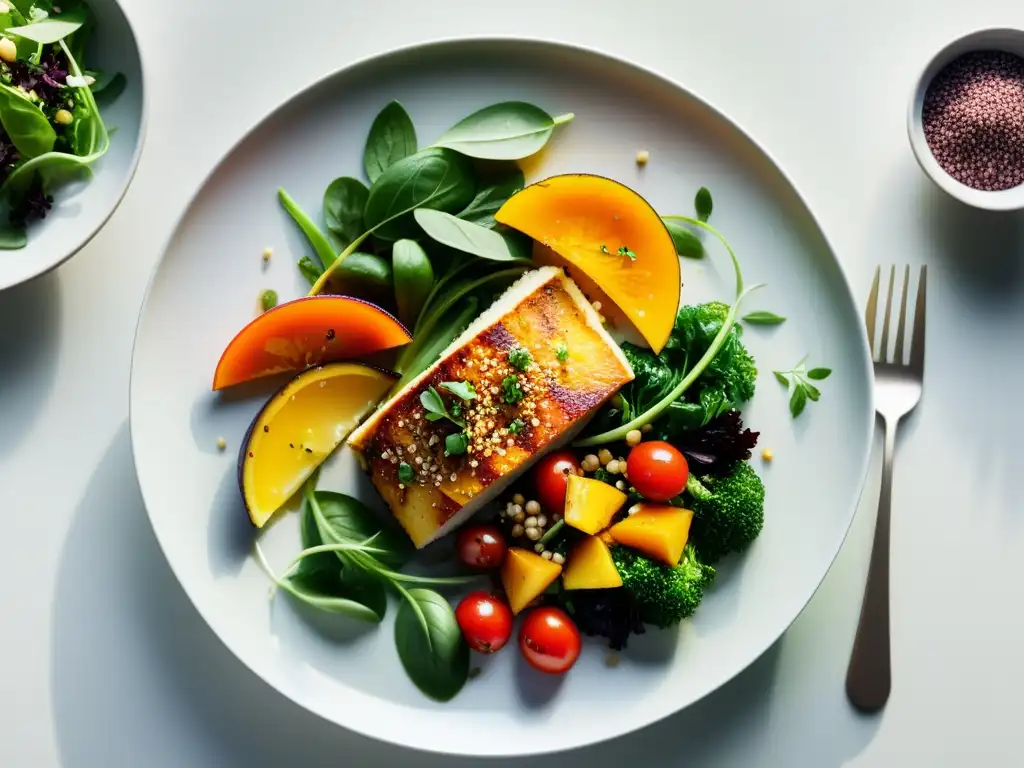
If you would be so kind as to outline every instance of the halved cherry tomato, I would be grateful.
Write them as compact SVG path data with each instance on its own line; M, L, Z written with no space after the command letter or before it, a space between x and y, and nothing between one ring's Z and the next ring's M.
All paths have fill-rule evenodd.
M481 653L492 653L501 649L508 641L512 633L513 617L510 608L499 598L484 591L476 591L466 596L458 605L455 612L457 621L464 637L470 648Z
M473 568L486 569L496 568L501 565L506 555L507 545L501 530L496 525L480 524L466 526L460 530L457 539L457 549L460 560L465 564Z
M686 486L688 478L688 464L682 453L669 443L660 441L640 442L632 449L627 459L627 474L629 483L644 497L652 501L666 501L678 495Z
M519 635L519 647L527 662L537 670L550 674L562 674L569 670L577 660L581 647L581 637L579 631L568 615L563 611L554 607L542 607L529 612L522 624Z
M539 503L550 514L561 514L564 510L568 478L569 473L577 473L580 467L579 461L571 451L557 451L546 456L540 460L533 471L533 475Z

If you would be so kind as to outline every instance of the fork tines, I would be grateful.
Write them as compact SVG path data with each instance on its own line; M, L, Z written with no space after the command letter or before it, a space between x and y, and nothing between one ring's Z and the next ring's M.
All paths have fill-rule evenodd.
M916 303L913 309L913 321L912 336L907 344L906 339L908 296L911 282L910 265L905 265L894 349L891 357L889 353L890 324L893 316L893 297L897 282L896 265L891 265L889 272L888 288L880 341L876 336L876 318L878 311L878 298L882 267L877 266L868 302L865 317L869 342L875 362L909 367L917 371L923 371L925 336L926 290L927 266L921 266L918 282ZM905 349L909 345L909 360L905 361Z

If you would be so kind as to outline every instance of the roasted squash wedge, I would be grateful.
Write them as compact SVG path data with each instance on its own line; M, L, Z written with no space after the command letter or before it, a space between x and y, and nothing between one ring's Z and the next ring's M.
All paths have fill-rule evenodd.
M639 505L641 509L610 528L609 533L616 542L635 549L647 556L660 561L670 566L675 566L679 562L686 544L693 515L691 510L665 505L656 505L643 503Z
M562 566L525 549L517 548L510 548L501 569L501 580L513 614L518 614L524 609L557 579L562 570Z
M597 534L608 526L615 513L622 507L626 500L626 495L612 486L595 479L570 474L568 478L564 516L566 524L589 534Z
M562 576L563 586L567 590L616 588L622 586L623 582L615 566L608 545L598 536L590 536L578 544L570 553Z
M669 338L680 303L681 291L681 267L671 236L657 213L645 199L624 184L601 176L584 174L569 174L550 177L528 186L508 199L495 214L496 221L526 234L564 259L571 277L581 272L609 298L656 353L661 351Z

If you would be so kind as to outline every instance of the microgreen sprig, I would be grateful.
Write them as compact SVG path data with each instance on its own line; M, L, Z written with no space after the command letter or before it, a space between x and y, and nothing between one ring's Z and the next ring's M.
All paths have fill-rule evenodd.
M815 402L819 400L821 394L819 389L810 382L825 380L832 372L830 368L816 367L808 370L805 365L807 357L805 356L794 368L786 371L773 371L776 378L782 385L787 386L790 394L789 406L792 417L796 419L804 410L808 400Z

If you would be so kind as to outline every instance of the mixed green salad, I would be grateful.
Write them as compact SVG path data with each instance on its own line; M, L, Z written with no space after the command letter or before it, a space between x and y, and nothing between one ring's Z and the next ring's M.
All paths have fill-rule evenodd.
M27 245L29 223L45 217L53 205L55 192L61 184L87 176L91 167L108 149L110 138L99 108L115 99L125 87L124 75L88 68L84 54L95 22L89 6L81 0L68 0L55 4L47 0L0 0L0 249L19 249Z
M581 634L602 637L617 651L648 627L669 628L692 616L713 586L719 562L750 547L764 526L765 486L751 462L760 435L744 425L743 410L757 389L758 365L744 339L744 325L778 326L786 319L766 310L740 314L742 302L757 286L746 286L738 256L710 221L714 207L710 190L698 189L689 214L657 215L641 197L617 181L584 174L553 177L528 185L516 162L537 153L572 115L555 116L523 102L502 102L474 112L424 149L411 119L398 102L389 103L375 119L365 145L363 179L343 175L326 186L318 223L282 188L278 200L301 230L311 251L297 265L311 286L310 296L278 305L276 291L260 294L263 315L237 335L217 366L215 390L277 371L280 361L262 356L278 335L306 347L291 382L258 414L239 452L240 487L254 525L260 528L278 507L260 501L281 482L278 464L257 465L265 452L298 450L302 475L301 550L284 571L275 572L256 544L257 555L276 588L310 607L376 623L388 612L387 592L399 598L394 640L405 671L424 693L441 701L453 698L472 675L471 652L495 653L508 643L521 613L518 647L531 666L552 675L568 672L581 652ZM398 391L432 365L459 334L520 276L537 266L541 244L560 254L557 234L538 244L522 218L507 214L508 204L533 186L559 205L571 198L574 243L591 236L592 248L565 250L577 277L593 281L601 296L586 296L600 322L612 330L614 296L627 305L618 277L636 264L672 277L663 301L651 285L631 286L648 308L631 316L644 337L658 337L651 315L662 314L664 335L650 344L618 343L633 377L595 410L585 428L567 447L540 455L492 507L458 530L454 548L459 564L455 572L409 573L416 551L405 532L350 495L317 489L318 466L371 411L338 412L302 395L341 381L352 387L373 380L377 399ZM412 418L442 425L451 432L436 449L475 468L465 415L485 393L464 380L441 382L420 392ZM735 293L727 302L681 303L678 258L704 259L709 240L722 244L735 274ZM505 358L482 364L502 367L502 386L492 390L505 412L523 401L523 374L538 367L538 347L513 346ZM650 238L621 243L603 212L592 237L588 232L586 193L628 216L646 216ZM793 418L822 395L817 386L831 371L801 363L774 376L788 387ZM308 419L311 431L325 424L342 436L321 456L303 444L273 443L279 412L289 428ZM396 492L407 493L432 461L413 448L394 460ZM542 426L540 418L507 414L507 445ZM393 374L352 361L394 348ZM560 341L547 369L571 367L580 350ZM480 586L453 605L439 592L475 582ZM571 187L572 195L557 198L559 185Z

